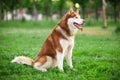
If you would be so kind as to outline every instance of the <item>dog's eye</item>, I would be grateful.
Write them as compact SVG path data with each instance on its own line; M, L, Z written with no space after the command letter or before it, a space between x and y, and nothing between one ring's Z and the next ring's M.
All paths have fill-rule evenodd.
M79 17L74 17L77 18Z

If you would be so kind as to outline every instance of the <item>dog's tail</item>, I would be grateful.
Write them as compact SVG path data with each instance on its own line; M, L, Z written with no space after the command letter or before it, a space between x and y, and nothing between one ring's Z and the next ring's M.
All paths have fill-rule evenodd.
M17 56L19 57L15 57L11 62L13 63L17 62L15 63L20 63L28 65L33 65L34 60L33 60L30 58L23 56Z

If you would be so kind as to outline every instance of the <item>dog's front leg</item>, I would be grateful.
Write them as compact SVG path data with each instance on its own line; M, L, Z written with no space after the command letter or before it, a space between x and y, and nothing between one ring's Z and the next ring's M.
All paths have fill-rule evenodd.
M59 52L57 52L57 65L60 71L64 71L63 68L63 61L64 57L63 53Z
M72 54L73 46L69 46L68 49L67 55L65 56L66 58L67 63L70 68L73 68L72 61Z

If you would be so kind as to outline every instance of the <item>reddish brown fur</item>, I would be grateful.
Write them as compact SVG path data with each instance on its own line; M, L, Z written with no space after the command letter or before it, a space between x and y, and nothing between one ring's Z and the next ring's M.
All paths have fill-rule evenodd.
M67 39L61 32L57 30L57 26L59 26L65 31L68 36L73 36L71 34L68 26L67 23L68 18L76 17L74 16L78 13L72 12L71 13L71 14L66 13L58 24L53 30L52 32L45 41L41 49L41 50L37 56L37 57L34 62L34 63L37 62L41 62L43 65L47 60L48 59L44 56L49 56L55 59L56 57L56 50L59 50L57 51L62 52L63 51L61 46L60 43L60 39ZM43 59L44 58L46 59Z

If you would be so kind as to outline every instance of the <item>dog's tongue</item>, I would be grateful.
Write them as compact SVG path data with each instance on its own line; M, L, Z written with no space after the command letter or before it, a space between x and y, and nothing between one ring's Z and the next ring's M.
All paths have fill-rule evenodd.
M80 24L74 23L75 26L82 31L83 31L83 29Z
M77 28L81 30L82 31L83 31L83 27L82 29L81 25L77 25Z

